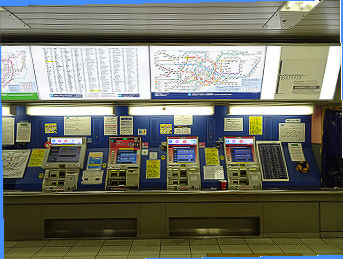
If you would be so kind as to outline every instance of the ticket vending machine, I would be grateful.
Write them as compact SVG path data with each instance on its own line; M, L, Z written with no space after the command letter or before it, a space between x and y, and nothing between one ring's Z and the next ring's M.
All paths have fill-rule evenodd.
M225 145L224 149L226 162L226 167L228 179L228 189L262 189L261 173L258 161L256 157L255 146L255 141L254 137L224 137Z
M51 146L45 154L42 166L45 170L42 186L42 191L71 191L77 189L77 185L80 169L83 168L86 151L87 142L85 137L49 137L48 140L51 144Z
M201 186L200 165L199 160L198 137L184 136L186 137L167 137L167 188L169 190L200 190Z
M140 166L141 162L141 137L110 137L109 140L110 149L109 152L108 165L105 186L105 190L132 189L139 189Z

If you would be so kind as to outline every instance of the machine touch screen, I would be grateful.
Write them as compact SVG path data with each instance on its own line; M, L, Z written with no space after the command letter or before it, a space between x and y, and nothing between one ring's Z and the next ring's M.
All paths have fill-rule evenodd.
M230 149L232 162L254 162L254 160L251 146L231 146Z
M59 146L54 146L56 147L51 147L47 161L48 163L53 162L51 163L62 162L78 162L80 157L81 147L79 146L76 147L72 146L65 147Z
M136 151L125 151L119 150L117 156L117 164L136 164L136 162L137 156Z
M190 146L188 147L174 147L173 152L173 158L174 162L179 163L195 163L196 161L195 152L195 148L194 146Z

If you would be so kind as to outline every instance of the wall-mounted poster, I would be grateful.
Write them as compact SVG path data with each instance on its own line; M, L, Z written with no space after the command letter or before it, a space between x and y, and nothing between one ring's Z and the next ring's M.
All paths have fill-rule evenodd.
M33 66L30 48L29 46L1 46L1 100L38 100L37 85Z
M149 58L147 46L32 46L31 48L35 70L38 71L37 76L37 81L40 99L45 100L74 99L114 99L118 100L137 99L150 99Z
M255 99L259 99L260 97L266 49L266 46L151 46L150 50L151 70L151 90L153 99Z

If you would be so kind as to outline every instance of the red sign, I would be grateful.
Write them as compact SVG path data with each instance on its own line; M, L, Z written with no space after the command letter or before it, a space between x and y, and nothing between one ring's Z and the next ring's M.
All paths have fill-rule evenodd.
M47 141L46 143L45 141L44 147L47 148L51 148L52 145L51 142Z

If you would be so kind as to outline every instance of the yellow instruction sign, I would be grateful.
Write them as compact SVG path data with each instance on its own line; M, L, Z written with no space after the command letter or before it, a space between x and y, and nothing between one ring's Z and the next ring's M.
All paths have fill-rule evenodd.
M160 134L173 134L172 128L172 124L160 124Z
M160 160L147 160L146 167L146 179L156 179L160 178Z
M44 157L45 153L47 149L33 149L31 155L29 162L28 167L41 167Z
M249 135L262 135L263 131L263 117L261 116L250 116L249 119Z
M205 153L206 165L219 165L219 160L218 149L216 148L205 148Z

